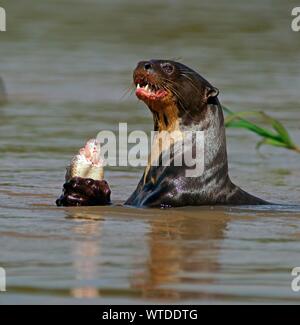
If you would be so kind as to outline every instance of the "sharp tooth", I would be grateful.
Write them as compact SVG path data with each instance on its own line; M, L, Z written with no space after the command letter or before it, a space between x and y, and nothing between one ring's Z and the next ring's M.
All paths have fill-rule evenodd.
M145 87L145 90L148 91L149 91L149 88L148 83Z
M138 82L137 87L137 89L140 89L140 84Z

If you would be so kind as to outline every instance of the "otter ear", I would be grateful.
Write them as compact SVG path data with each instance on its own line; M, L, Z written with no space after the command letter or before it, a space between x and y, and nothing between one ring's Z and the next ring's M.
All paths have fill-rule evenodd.
M212 105L215 101L214 100L219 94L219 90L217 88L213 87L211 88L207 88L206 91L206 97L205 99L207 103L212 103Z

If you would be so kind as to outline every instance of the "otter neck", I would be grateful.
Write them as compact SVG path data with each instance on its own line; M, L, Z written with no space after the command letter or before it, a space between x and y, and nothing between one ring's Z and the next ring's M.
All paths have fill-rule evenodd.
M212 181L222 183L230 181L228 174L228 168L227 149L225 128L223 111L218 101L216 104L210 104L204 105L196 110L193 111L189 110L185 110L181 117L181 130L187 130L204 131L205 141L204 153L205 161L205 170L203 176L205 183Z
M221 186L230 181L228 173L228 168L227 149L223 109L218 101L214 104L207 104L197 108L197 109L178 108L177 104L171 104L160 110L152 110L154 122L154 130L159 132L166 131L170 132L177 131L204 131L205 140L204 155L205 171L202 177L204 183L208 183L217 182L211 187Z
M161 108L163 109L152 110L154 125L154 131L163 132L161 131L166 131L171 132L179 130L180 119L179 116L179 111L175 103L171 103Z

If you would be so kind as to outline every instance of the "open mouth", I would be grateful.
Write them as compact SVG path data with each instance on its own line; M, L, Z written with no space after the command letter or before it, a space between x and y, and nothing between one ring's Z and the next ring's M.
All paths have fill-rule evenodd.
M139 79L135 81L136 87L136 95L139 99L143 100L147 100L154 101L159 100L166 96L168 94L166 90L159 86L151 83L144 79Z

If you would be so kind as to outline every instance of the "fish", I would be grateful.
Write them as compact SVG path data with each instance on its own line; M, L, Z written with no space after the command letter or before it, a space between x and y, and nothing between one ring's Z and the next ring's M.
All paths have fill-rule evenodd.
M76 177L87 178L92 179L98 181L103 181L104 177L103 159L101 157L100 142L95 139L91 139L87 141L84 147L80 149L77 155L73 157L71 161L69 166L67 167L67 171L65 177L66 182L69 182L72 178Z

